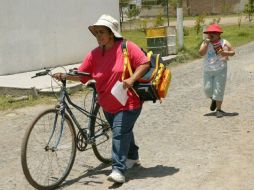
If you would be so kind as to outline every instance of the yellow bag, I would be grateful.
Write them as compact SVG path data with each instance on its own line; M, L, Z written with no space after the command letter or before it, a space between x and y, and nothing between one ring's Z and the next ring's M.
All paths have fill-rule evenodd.
M164 64L162 62L161 56L158 54L153 54L150 51L147 55L150 61L150 69L134 84L133 89L139 97L141 101L151 101L156 102L156 100L160 100L161 103L163 97L164 98L165 98L167 94L170 85L171 79L171 73L170 69L166 68ZM131 76L133 73L130 62L129 61L128 53L126 41L124 40L122 44L122 48L124 56L124 69L122 79L123 81L125 77L125 71L127 68Z
M158 93L159 97L164 98L165 98L168 92L169 86L170 86L171 78L171 71L169 69L165 69L161 77L160 84L159 82L158 89Z

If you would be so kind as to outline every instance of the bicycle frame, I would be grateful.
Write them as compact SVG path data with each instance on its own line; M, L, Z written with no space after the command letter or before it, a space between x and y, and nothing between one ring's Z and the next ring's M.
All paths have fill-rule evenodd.
M100 136L104 134L102 133L92 137L90 136L91 120L94 116L95 118L97 116L93 115L95 107L97 103L96 98L97 94L95 88L95 87L92 82L90 86L93 89L92 102L91 106L90 111L88 111L84 109L72 102L67 92L66 85L66 80L61 80L62 84L63 84L60 90L60 96L59 105L55 108L58 109L62 117L61 118L61 127L59 137L58 136L57 141L55 144L52 148L53 151L57 149L57 147L60 142L64 129L64 123L66 111L69 115L81 134L88 139L88 143L93 143L95 138L99 137ZM70 105L74 107L74 108L89 118L87 129L88 130L83 130L69 106ZM58 117L58 114L56 114L54 124L51 135L50 136L47 147L49 148L48 146L54 134L54 132L57 126L56 125ZM98 120L105 122L99 118L96 119L100 119Z

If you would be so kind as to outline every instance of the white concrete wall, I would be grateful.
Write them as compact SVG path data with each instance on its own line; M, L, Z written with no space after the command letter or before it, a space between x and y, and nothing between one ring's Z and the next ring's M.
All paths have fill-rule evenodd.
M81 62L86 53L97 45L96 40L86 27L92 24L103 14L109 14L116 18L119 18L119 0L0 0L0 75L4 75L40 69L46 67L51 67Z

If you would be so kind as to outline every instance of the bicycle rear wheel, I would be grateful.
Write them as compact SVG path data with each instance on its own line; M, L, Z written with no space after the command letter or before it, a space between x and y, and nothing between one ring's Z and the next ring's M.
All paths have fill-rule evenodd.
M91 136L94 137L94 143L92 144L92 148L97 159L106 164L111 163L112 159L112 132L111 128L109 124L105 118L103 111L98 103L96 106L93 114L94 114L95 117L91 119Z
M37 189L53 189L59 186L65 179L68 175L73 165L76 154L76 137L75 130L73 126L72 122L69 116L65 114L64 122L63 123L63 128L61 124L62 117L58 110L54 109L48 109L43 112L37 116L30 126L26 132L25 136L22 143L21 156L21 161L24 174L26 178L31 185Z

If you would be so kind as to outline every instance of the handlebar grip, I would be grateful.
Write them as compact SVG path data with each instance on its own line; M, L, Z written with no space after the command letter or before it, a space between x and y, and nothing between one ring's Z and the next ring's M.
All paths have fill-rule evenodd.
M35 78L40 76L44 76L48 74L50 71L50 69L46 69L45 71L39 72L35 74L36 75L31 77L31 78Z
M91 77L91 74L86 72L79 72L80 77L81 76L84 76Z
M81 76L90 77L91 76L90 73L84 72L80 72L76 70L72 70L68 73L67 74L67 75L74 76Z

